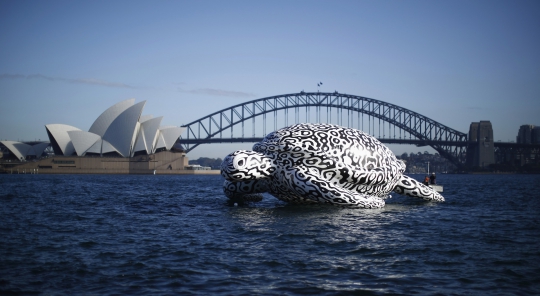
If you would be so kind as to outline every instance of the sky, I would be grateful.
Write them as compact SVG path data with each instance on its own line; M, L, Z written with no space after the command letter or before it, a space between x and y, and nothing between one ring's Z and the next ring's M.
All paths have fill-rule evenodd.
M1 0L0 8L0 140L48 140L45 124L60 123L88 130L96 118L109 107L123 100L135 98L136 102L147 101L143 114L163 117L162 125L183 125L225 108L259 98L304 91L338 92L381 100L412 110L466 134L472 121L488 120L492 123L495 141L514 141L520 126L524 124L540 125L540 1L319 1L315 0L263 1L17 1ZM202 157L223 157L236 149L249 149L252 144L200 145L187 155L191 159ZM392 145L391 149L396 153L434 150L407 145Z

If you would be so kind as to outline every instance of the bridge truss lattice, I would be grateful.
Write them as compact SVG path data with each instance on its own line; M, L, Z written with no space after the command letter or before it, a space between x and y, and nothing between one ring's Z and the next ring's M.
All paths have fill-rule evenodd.
M383 143L414 144L420 146L429 145L441 155L457 166L465 164L467 144L467 134L460 132L413 111L393 104L365 97L339 93L301 92L292 94L287 94L258 99L233 106L213 113L183 126L186 130L185 136L179 139L188 153L202 143L259 142L267 133L294 123L306 122L315 123L332 123L362 130L376 137Z

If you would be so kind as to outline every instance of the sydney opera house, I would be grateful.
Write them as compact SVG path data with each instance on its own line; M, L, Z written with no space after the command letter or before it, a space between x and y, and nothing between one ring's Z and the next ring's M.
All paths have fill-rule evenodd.
M93 123L88 131L84 131L76 127L64 124L50 124L44 125L50 142L29 142L25 143L10 141L0 141L4 156L3 167L4 172L13 173L13 169L17 168L17 173L25 172L54 173L160 173L178 173L189 168L187 158L177 140L185 128L174 126L160 126L163 117L154 117L142 114L146 101L135 103L135 99L130 99L118 103L105 110ZM20 161L24 164L15 164ZM9 163L6 166L6 158Z
M93 155L97 156L110 155L115 155L123 157L131 157L142 154L149 155L161 150L170 150L185 128L170 126L160 126L163 117L141 116L146 101L134 104L135 99L129 99L116 104L105 111L96 119L88 131L83 131L78 128L64 124L49 124L45 126L55 155L62 155L66 156L75 155L80 156Z

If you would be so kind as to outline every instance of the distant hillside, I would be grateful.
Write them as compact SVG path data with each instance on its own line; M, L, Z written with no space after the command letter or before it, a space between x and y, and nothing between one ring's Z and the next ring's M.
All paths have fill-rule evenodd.
M223 160L220 158L214 159L216 158L211 158L201 157L201 158L193 160L189 160L189 164L191 165L196 164L203 166L211 167L213 169L220 169L220 166Z

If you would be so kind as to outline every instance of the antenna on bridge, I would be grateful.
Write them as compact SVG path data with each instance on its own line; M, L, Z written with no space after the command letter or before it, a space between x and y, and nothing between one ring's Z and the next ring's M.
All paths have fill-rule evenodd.
M320 82L317 84L318 88L318 93L319 91L319 87L324 83Z

